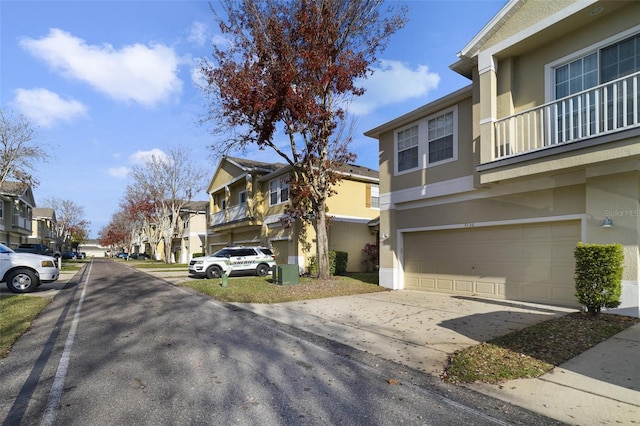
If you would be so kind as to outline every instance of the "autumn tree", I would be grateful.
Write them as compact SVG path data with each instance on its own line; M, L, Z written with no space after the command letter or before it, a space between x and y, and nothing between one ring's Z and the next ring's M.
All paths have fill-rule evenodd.
M23 115L15 116L12 114L8 114L0 107L0 148L1 152L0 163L0 187L6 180L14 180L35 187L38 185L38 180L34 177L32 173L38 163L48 160L49 156L45 146L39 141L35 130L30 123Z
M162 221L162 217L158 216L162 214L162 209L157 207L152 199L152 195L147 191L145 187L139 185L135 182L127 186L125 196L120 205L121 210L129 219L131 223L131 232L132 236L138 235L138 244L143 235L149 244L151 252L151 257L155 259L156 248L160 240L160 229L159 225Z
M52 197L43 200L42 204L54 210L56 214L56 222L54 226L54 240L59 250L63 249L64 245L69 244L75 244L76 248L87 239L89 233L88 230L90 223L84 216L84 208L71 200L63 200L56 197Z
M130 175L134 183L141 192L141 196L145 198L155 210L151 216L158 221L155 225L164 244L165 263L172 263L172 240L179 230L180 220L180 212L186 204L192 201L193 196L204 188L204 171L199 166L189 150L183 147L174 147L160 155L154 154L147 158L143 164L132 168Z
M114 252L130 246L131 240L131 228L132 224L130 219L124 211L118 211L112 215L112 217L109 223L99 231L98 238L99 244L105 247L109 247Z
M214 124L213 130L225 138L212 148L218 152L225 152L232 149L243 150L250 145L272 149L293 168L289 178L290 202L285 218L288 222L298 219L315 227L319 278L325 279L330 276L327 227L330 218L327 214L327 201L342 176L340 172L344 165L355 160L355 156L349 149L350 136L346 129L348 101L364 93L364 89L356 85L357 80L367 77L378 53L383 50L390 35L404 25L406 13L403 9L381 10L383 0L268 0L257 2L250 0L221 0L225 16L216 15L221 31L229 40L228 44L213 47L213 62L202 61L201 70L206 79L204 90L210 101L206 118ZM280 133L287 139L286 146L281 146L276 138Z

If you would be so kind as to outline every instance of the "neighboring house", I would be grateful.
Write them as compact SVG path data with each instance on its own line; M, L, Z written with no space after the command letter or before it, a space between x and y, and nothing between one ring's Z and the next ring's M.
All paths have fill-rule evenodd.
M391 289L416 289L524 301L576 306L574 275L575 266L574 251L576 243L622 243L625 251L622 304L617 311L639 317L640 129L640 1L564 1L552 2L512 0L462 49L451 69L471 80L472 84L365 133L379 140L380 154L381 253L380 284Z
M55 237L55 230L56 220L55 211L51 208L32 208L32 230L31 234L28 238L28 243L38 243L47 245L50 249L56 250Z
M29 237L32 233L32 225L33 209L35 205L34 197L31 187L22 183L16 182L4 182L0 187L0 242L12 248L16 248L19 244L26 243Z
M179 222L182 230L173 241L172 246L175 258L178 263L189 263L194 254L204 253L206 248L207 216L209 201L193 201L188 203L181 209Z
M98 241L99 240L91 239L81 243L78 247L78 252L85 253L87 258L98 257L108 257L110 253L109 247L101 246Z
M289 227L283 225L281 220L289 200L287 178L291 168L282 164L265 163L225 156L220 163L207 190L210 196L210 209L209 231L207 237L207 252L212 253L223 247L231 245L259 245L273 248L277 264L297 264L303 270L308 269L310 257L315 255L315 232L310 224L304 231L299 220ZM330 250L348 252L348 271L360 271L364 269L362 261L362 249L366 243L376 243L377 227L368 224L379 215L378 200L378 171L354 165L346 165L342 171L344 178L336 187L337 194L328 199L328 213L332 219L328 234Z

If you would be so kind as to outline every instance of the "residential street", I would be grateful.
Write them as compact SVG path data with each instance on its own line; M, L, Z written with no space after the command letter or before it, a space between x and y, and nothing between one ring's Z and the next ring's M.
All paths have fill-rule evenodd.
M217 302L111 260L97 259L86 265L58 295L32 327L17 343L7 359L0 360L0 413L5 425L57 424L62 425L163 424L303 425L470 424L554 424L551 420L465 389L444 385L436 378L256 315L250 312Z

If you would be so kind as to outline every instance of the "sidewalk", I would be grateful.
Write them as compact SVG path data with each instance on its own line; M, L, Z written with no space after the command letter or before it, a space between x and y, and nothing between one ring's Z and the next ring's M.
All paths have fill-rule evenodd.
M255 313L433 375L440 375L447 361L447 356L455 351L553 317L563 315L573 310L545 305L404 290L398 291L267 305L259 304L235 304ZM589 350L539 378L510 381L501 385L469 384L469 388L569 424L583 425L604 424L640 424L640 323Z

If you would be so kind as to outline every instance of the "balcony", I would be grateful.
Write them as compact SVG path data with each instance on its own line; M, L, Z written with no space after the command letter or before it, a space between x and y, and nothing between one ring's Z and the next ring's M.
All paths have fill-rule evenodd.
M493 161L500 160L600 136L640 126L640 71L630 75L584 91L568 97L540 106L497 121L494 125L495 136L492 155Z
M218 226L247 219L247 215L248 211L247 203L244 203L232 206L224 210L211 214L211 222L210 222L212 226Z

